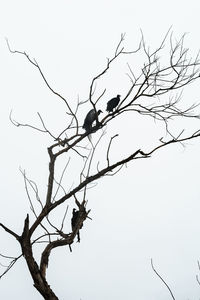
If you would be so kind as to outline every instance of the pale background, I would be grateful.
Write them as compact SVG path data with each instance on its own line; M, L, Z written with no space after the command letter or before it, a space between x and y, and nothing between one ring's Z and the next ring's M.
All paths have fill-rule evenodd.
M38 61L50 83L55 89L69 99L87 99L90 81L105 65L107 57L112 55L121 33L126 32L126 45L128 49L136 48L142 28L148 45L154 47L158 45L170 26L178 38L187 31L186 43L193 55L200 48L199 37L199 1L192 0L186 3L182 1L90 1L46 1L11 1L7 0L0 3L0 45L1 151L0 220L20 234L23 227L23 220L29 211L29 207L19 167L26 169L29 176L37 182L42 196L45 190L48 161L46 148L52 141L46 136L26 128L15 128L9 121L9 113L12 108L16 119L24 123L38 124L37 111L41 112L50 128L56 132L65 126L65 107L45 86L37 70L22 57L9 54L4 37L8 38L14 49L25 51ZM67 249L57 249L53 252L47 274L50 283L60 299L81 300L128 300L135 299L140 300L171 299L167 289L152 271L150 261L153 257L155 266L170 286L177 299L200 299L200 289L195 278L198 273L197 261L200 257L200 195L199 180L200 159L199 155L200 140L188 141L186 149L179 145L170 146L153 155L151 159L132 162L115 177L108 177L99 181L98 185L87 193L93 221L87 221L81 232L82 242L73 246L73 254ZM107 137L120 132L120 137L113 147L113 158L124 157L140 147L146 152L154 145L155 137L160 138L163 129L151 120L134 115L108 126ZM38 300L42 298L34 288L25 264L22 259L14 267L0 282L0 298L5 300L18 299ZM104 111L107 100L116 95L125 93L125 83L128 79L125 75L125 70L123 62L121 72L105 81L107 92L102 103ZM19 254L17 243L1 230L0 252L12 256ZM188 87L183 95L183 101L191 103L200 101L200 93L199 82ZM189 125L189 130L200 128L199 120L180 124L185 128ZM84 119L85 114L90 108L88 103L79 119ZM131 65L137 64L134 60Z

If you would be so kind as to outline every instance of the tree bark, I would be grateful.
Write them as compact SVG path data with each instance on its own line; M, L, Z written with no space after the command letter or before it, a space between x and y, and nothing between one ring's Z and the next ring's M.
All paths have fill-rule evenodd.
M25 221L23 233L20 239L20 242L21 246L23 255L26 261L31 275L34 282L34 286L43 297L44 299L51 300L59 300L59 299L52 290L48 284L45 277L42 274L38 265L33 256L32 247L30 240L29 227L29 218L28 214L25 220Z

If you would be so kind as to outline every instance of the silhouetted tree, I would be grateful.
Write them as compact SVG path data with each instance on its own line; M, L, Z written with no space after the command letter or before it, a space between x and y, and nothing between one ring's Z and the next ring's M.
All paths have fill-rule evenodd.
M35 127L30 124L23 124L18 122L10 115L11 122L16 126L26 126L49 135L52 139L52 144L46 149L49 157L48 182L45 199L41 199L38 193L37 185L27 177L24 171L22 172L28 197L35 220L31 223L28 212L24 222L22 233L17 233L4 224L0 223L1 228L14 237L21 247L21 255L15 258L11 257L9 265L0 276L2 277L12 268L16 261L23 257L26 262L35 287L44 299L58 299L48 283L46 277L46 272L49 262L51 252L58 247L67 246L71 249L77 235L80 242L79 232L90 212L87 208L86 194L90 185L102 177L108 175L115 175L123 166L131 161L151 157L154 153L171 144L182 143L200 136L200 130L189 134L185 129L176 134L169 128L171 119L180 118L199 118L199 114L195 111L196 105L190 103L187 108L183 108L180 95L177 95L177 91L199 79L199 71L200 62L198 54L194 59L189 56L189 50L184 47L184 36L178 41L173 39L173 35L168 32L159 46L151 52L145 42L143 34L136 50L127 52L123 47L124 37L123 33L113 55L108 61L104 69L92 79L89 90L89 96L87 101L79 101L74 109L72 102L54 90L48 82L39 64L25 52L12 50L7 41L10 52L23 56L37 69L47 88L63 102L68 116L68 125L56 136L47 128L43 119L39 113L38 114L42 127ZM165 124L166 132L166 138L160 137L156 146L146 151L140 147L136 148L131 154L113 162L110 152L112 141L118 136L117 132L109 141L101 156L101 168L94 155L102 138L105 134L106 125L112 126L112 121L121 115L127 114L127 118L136 113L143 116L150 117ZM105 111L101 103L104 99L108 101L106 94L109 85L97 96L97 83L109 70L119 57L127 56L127 60L133 56L141 54L144 60L141 67L137 66L137 72L128 64L128 75L129 87L119 101L108 107L108 112L101 119L97 112L99 108ZM56 170L57 160L67 154L69 158L71 151L83 159L82 168L79 175L80 181L67 192L63 183L63 178L67 172L68 162L64 168L60 180L56 180ZM65 205L70 198L74 199L75 206L71 220L72 228L71 232L66 232L65 221L68 216L66 208L64 215L60 219L59 227L49 220L49 215L53 216L56 208ZM84 115L81 119L78 111L85 104L93 113L93 119L89 121L89 125L84 127L86 131L82 129ZM39 261L34 257L33 249L39 243L44 241L45 245L41 251ZM30 187L34 192L41 209L36 208L35 202L28 193ZM87 140L90 134L95 135L99 133L97 143ZM122 94L120 85L116 85L116 94ZM166 42L169 49L163 53ZM164 61L161 58L168 53ZM97 119L97 123L92 124Z

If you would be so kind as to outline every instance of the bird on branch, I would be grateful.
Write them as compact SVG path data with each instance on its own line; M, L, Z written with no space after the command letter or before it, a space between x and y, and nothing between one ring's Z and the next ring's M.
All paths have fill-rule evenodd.
M76 230L76 227L78 224L80 212L78 209L78 211L74 208L72 213L72 217L71 221L72 231ZM80 242L80 234L78 229L77 236L78 242ZM80 230L83 226L83 223L80 228Z
M113 109L116 108L120 101L120 95L117 95L117 97L113 98L107 102L107 107L106 111L110 112L108 113L113 112Z
M96 125L98 125L99 124L98 117L99 114L103 112L101 110L95 111L97 110L93 109L89 111L85 118L84 123L82 127L87 131L85 132L90 132L92 129L92 125L95 120L96 120Z

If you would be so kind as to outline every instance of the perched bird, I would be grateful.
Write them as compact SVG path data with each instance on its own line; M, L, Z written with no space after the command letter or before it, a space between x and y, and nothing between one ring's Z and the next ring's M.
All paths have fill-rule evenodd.
M79 214L79 210L78 212L75 208L73 208L72 217L71 221L72 231L75 229L78 219Z
M117 97L113 98L107 102L107 107L106 111L111 112L113 112L113 109L119 104L120 100L120 95L117 95Z
M89 111L85 118L84 123L82 127L87 131L85 132L88 132L92 130L92 124L96 119L96 123L98 123L98 115L103 112L100 110L99 109L96 113L95 109L93 109Z
M72 213L72 217L71 221L72 231L74 231L77 225L78 220L79 216L79 211L78 211L74 208ZM80 242L80 234L78 230L77 235L78 242ZM82 228L83 224L82 226L79 228Z

